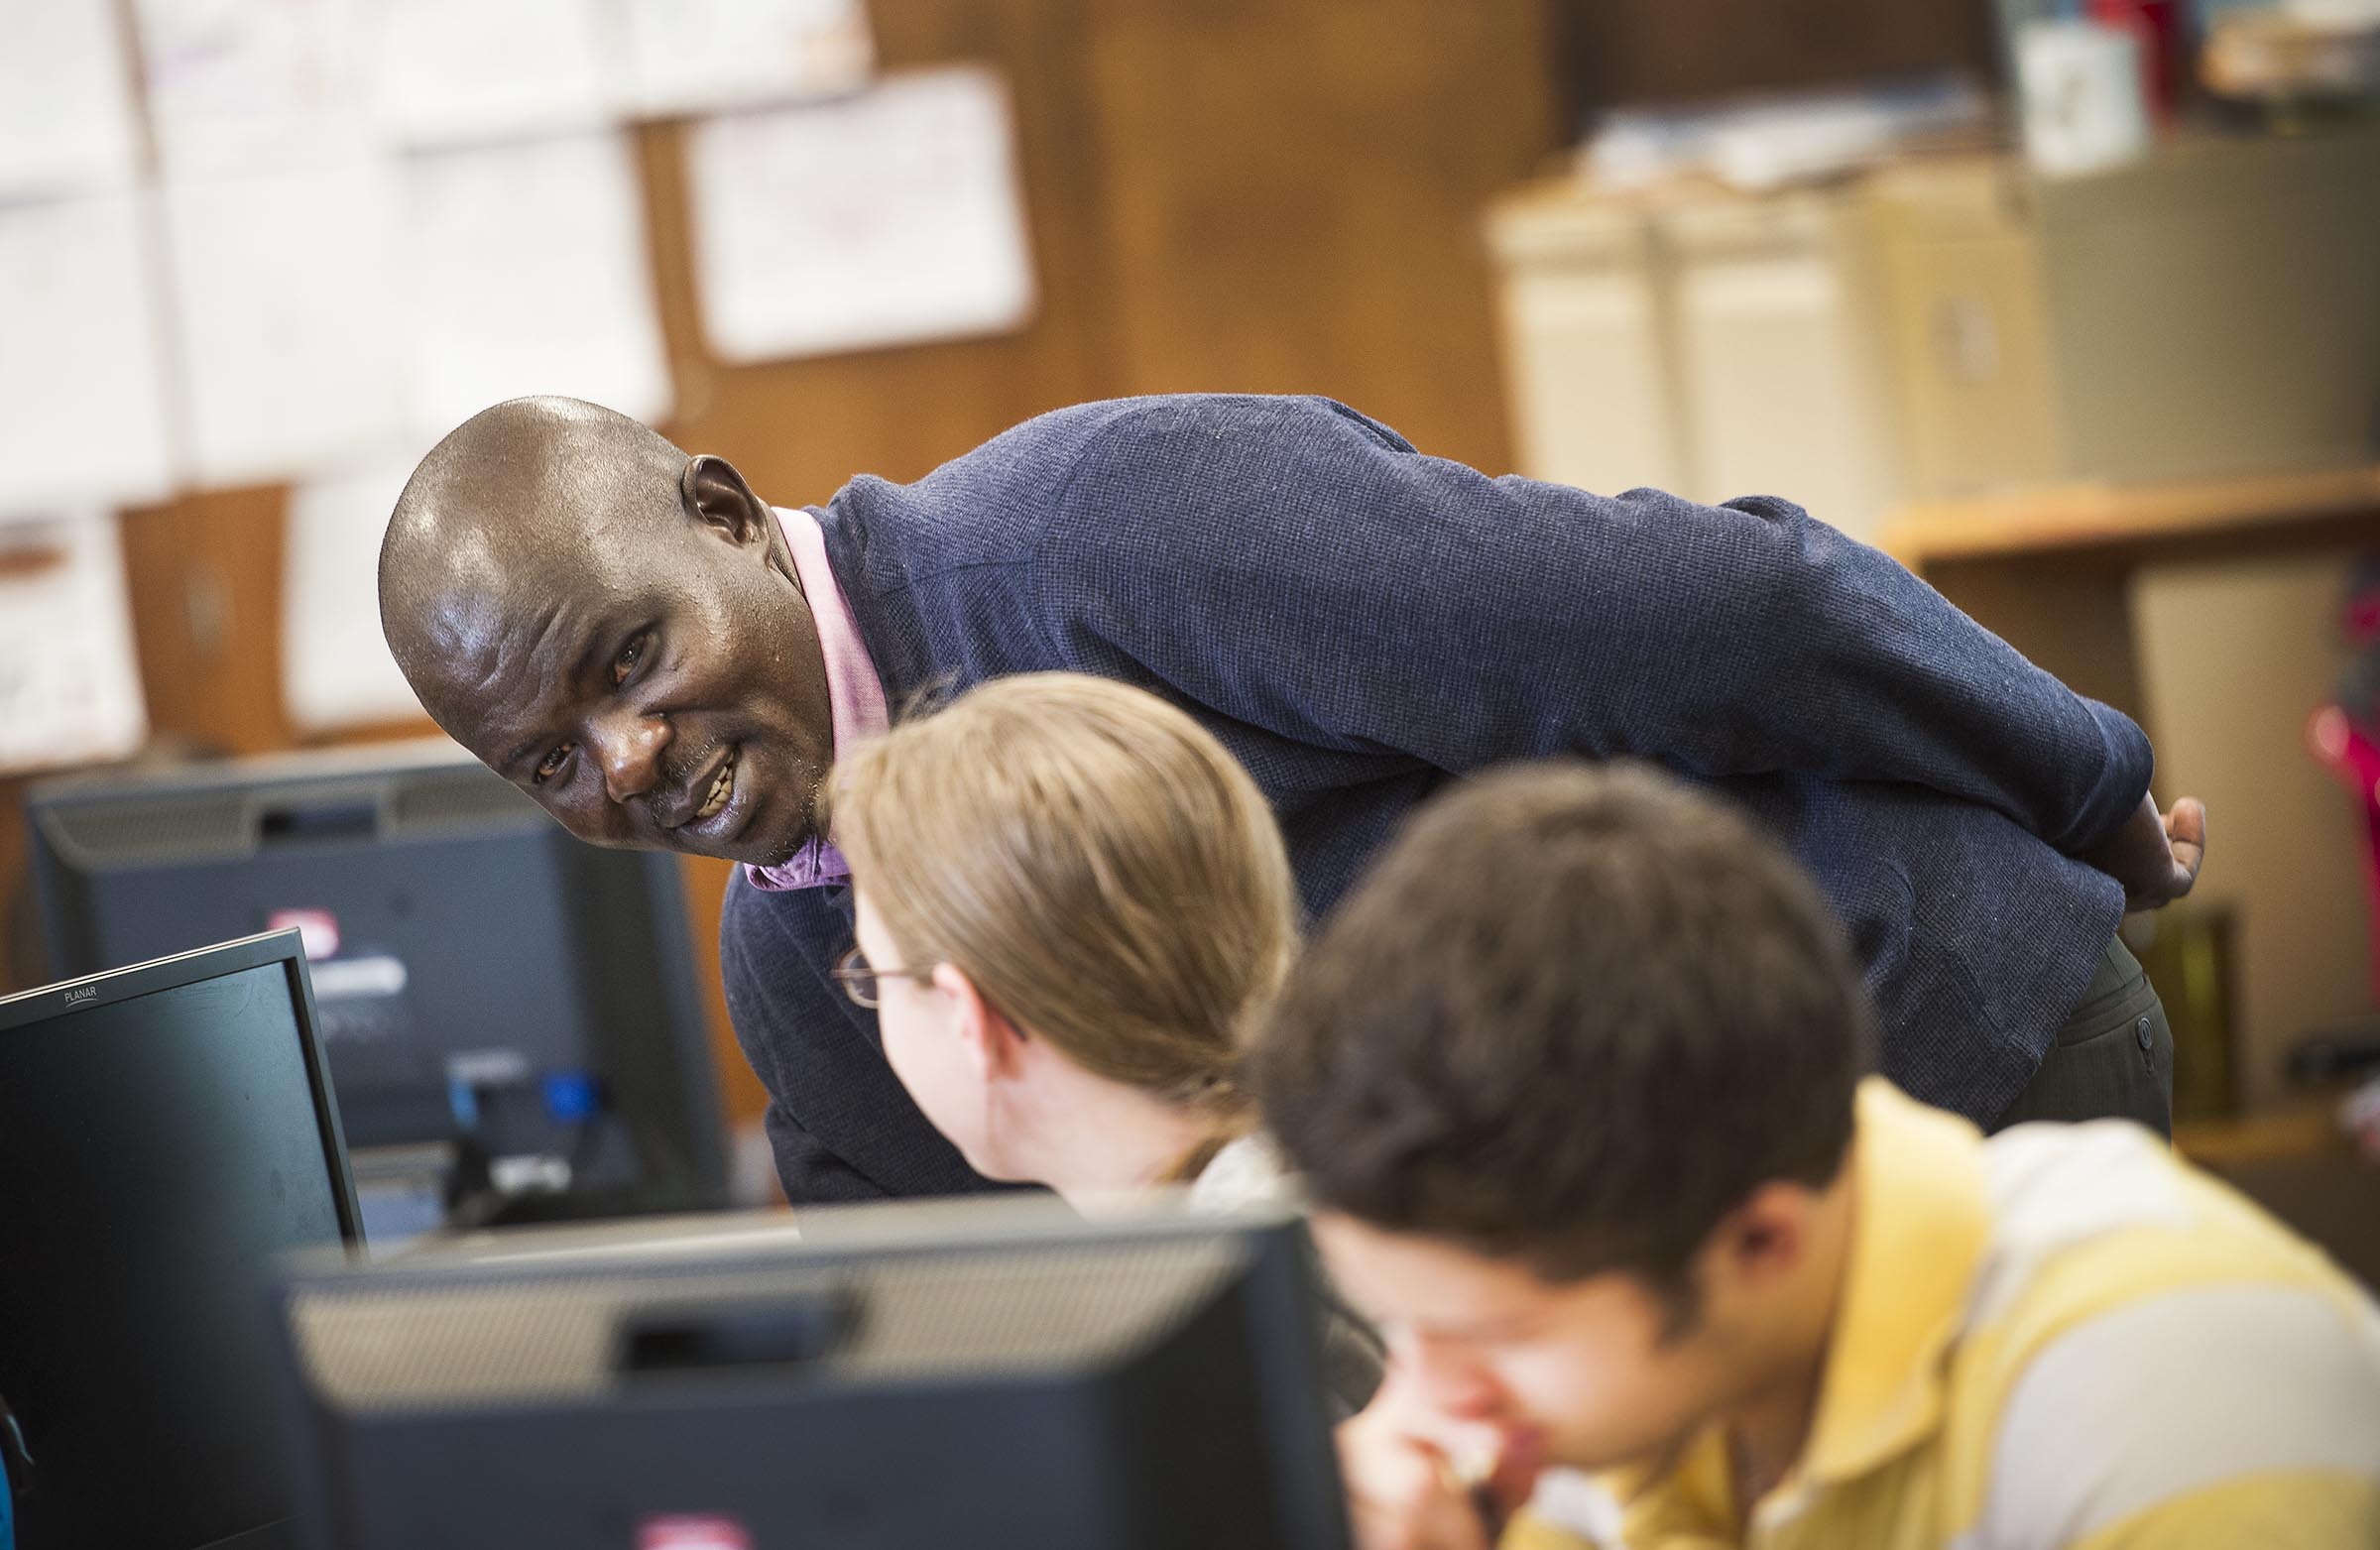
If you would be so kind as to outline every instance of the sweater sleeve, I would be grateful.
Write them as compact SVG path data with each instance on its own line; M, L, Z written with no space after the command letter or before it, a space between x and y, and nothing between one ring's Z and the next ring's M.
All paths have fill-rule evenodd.
M1279 735L1352 752L1399 753L1452 773L1534 755L1637 756L1706 776L1792 772L1840 780L1904 782L1990 806L2069 854L2101 840L2138 806L2151 775L2148 740L2127 716L2067 689L1891 559L1771 496L1707 506L1645 489L1610 498L1422 455L1387 428L1329 401L1286 399L1158 399L1113 424L1085 453L1043 535L1037 557L1041 602L1062 654L1084 669L1159 680L1189 701Z

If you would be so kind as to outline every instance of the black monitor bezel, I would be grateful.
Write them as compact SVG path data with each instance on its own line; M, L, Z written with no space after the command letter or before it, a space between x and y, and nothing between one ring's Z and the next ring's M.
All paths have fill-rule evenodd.
M0 1036L26 1026L262 967L280 965L290 985L316 1127L329 1172L342 1244L352 1258L363 1247L360 1217L345 1139L318 1025L309 973L298 931L285 928L0 997Z

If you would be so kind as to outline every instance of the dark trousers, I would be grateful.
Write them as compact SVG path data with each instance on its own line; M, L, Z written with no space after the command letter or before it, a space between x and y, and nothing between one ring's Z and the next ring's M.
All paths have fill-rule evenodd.
M2133 1120L2171 1136L2173 1038L2162 1003L2139 963L2119 939L2111 939L2089 984L2031 1082L1990 1128L1996 1130L2027 1121L2080 1121L2115 1117Z

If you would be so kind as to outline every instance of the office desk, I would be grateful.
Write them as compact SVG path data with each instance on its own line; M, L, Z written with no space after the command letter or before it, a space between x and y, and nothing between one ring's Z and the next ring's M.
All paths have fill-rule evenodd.
M1964 610L2078 690L2141 717L2144 703L2128 583L2142 566L2161 562L2270 555L2380 542L2380 465L2173 484L2057 486L2003 496L1905 507L1885 523L1879 543Z

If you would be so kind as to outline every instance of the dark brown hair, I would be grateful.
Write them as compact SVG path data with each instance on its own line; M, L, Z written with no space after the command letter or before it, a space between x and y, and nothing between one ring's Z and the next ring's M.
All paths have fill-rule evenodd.
M1870 1015L1857 970L1828 909L1790 857L1733 810L1648 770L1566 761L1507 769L1467 783L1423 808L1342 908L1293 974L1253 1054L1254 1081L1267 1122L1317 1203L1385 1230L1441 1238L1560 1280L1622 1270L1678 1295L1695 1252L1726 1214L1769 1180L1824 1184L1837 1174L1851 1131L1853 1090L1870 1048Z

